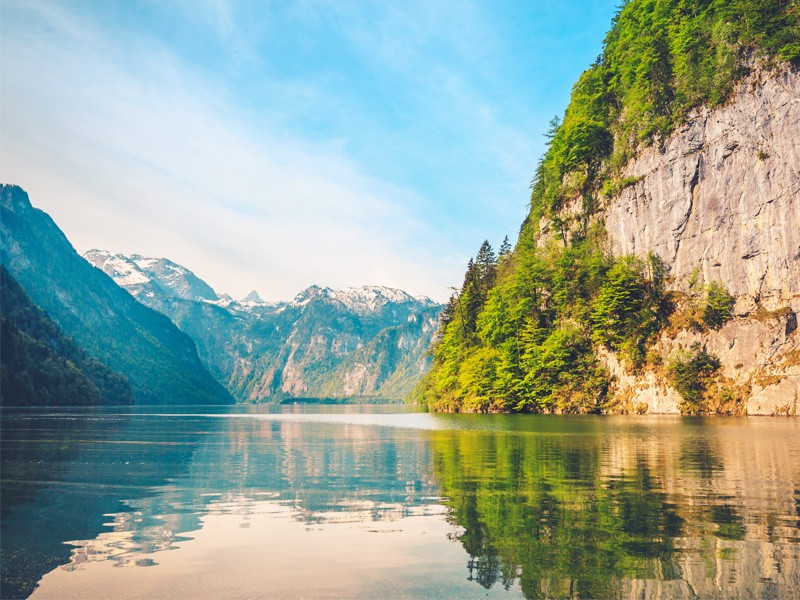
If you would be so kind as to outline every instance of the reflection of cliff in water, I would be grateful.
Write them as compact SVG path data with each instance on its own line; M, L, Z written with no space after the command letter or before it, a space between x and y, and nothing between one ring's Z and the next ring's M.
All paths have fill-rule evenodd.
M793 421L743 419L713 420L713 428L699 420L626 418L562 421L563 434L522 432L434 432L434 468L451 509L451 520L464 529L458 538L470 556L467 575L485 588L509 584L517 580L528 598L616 597L633 598L793 598L800 597L800 431Z

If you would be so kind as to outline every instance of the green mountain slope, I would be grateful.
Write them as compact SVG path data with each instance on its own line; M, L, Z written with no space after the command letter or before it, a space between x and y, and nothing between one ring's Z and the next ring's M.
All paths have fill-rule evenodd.
M60 405L71 406L107 404L132 404L133 396L127 380L87 355L71 339L67 338L45 312L33 304L19 285L4 267L0 268L0 404L8 406Z
M568 412L594 412L621 409L609 364L619 359L628 374L639 376L645 369L679 389L688 376L695 389L682 391L681 412L742 412L748 390L725 382L720 376L718 363L698 346L668 365L653 346L668 327L703 333L721 328L730 318L735 300L720 283L712 280L677 293L662 255L613 256L604 224L604 209L625 189L639 184L648 174L629 175L624 167L653 143L658 148L677 135L695 107L720 107L750 70L790 69L800 61L800 3L796 0L630 0L620 9L607 36L602 56L577 81L563 119L553 119L547 152L538 165L532 187L531 208L513 252L497 257L483 251L471 263L462 286L446 310L440 342L434 348L434 366L417 391L417 396L438 410ZM689 212L698 181L707 176L700 162L687 182ZM636 193L646 201L655 193L644 184ZM686 153L700 151L704 144L692 140ZM768 151L753 152L753 162L764 161ZM721 153L723 158L738 148L733 143Z
M202 365L193 342L164 316L140 304L106 275L81 258L48 215L32 207L26 193L18 186L4 185L0 189L0 232L2 236L2 263L19 283L34 303L42 308L87 354L128 378L137 402L165 404L207 404L232 402L232 398L209 374Z

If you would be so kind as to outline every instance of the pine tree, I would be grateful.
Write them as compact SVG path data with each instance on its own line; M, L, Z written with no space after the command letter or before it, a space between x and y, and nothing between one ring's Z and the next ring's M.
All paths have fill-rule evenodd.
M481 292L484 297L494 285L496 274L497 258L491 245L488 240L484 240L477 254L475 263L478 269Z
M506 235L499 249L499 257L502 258L509 256L511 252L512 248L511 244L510 244L508 236Z
M440 332L443 334L449 324L455 317L457 313L459 298L458 294L455 291L450 297L441 314L440 319Z

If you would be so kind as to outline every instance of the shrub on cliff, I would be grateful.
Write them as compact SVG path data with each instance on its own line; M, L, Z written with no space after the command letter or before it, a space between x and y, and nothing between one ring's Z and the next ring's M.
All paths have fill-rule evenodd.
M700 347L696 342L690 350L679 354L668 366L667 372L671 385L681 394L682 402L678 405L683 414L703 414L706 410L704 395L719 370L721 365L719 359Z

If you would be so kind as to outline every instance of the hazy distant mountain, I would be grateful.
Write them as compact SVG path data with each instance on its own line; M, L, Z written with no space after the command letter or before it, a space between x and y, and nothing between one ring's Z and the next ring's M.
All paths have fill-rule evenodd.
M256 290L253 290L242 299L242 302L248 302L258 304L262 304L265 302L261 298Z
M47 214L32 207L27 194L17 186L3 185L0 189L0 246L2 262L34 303L43 309L88 355L127 377L138 402L181 404L232 402L232 398L209 374L200 362L194 343L161 314L137 302L102 271L94 268L78 255L64 235Z
M375 285L337 290L316 286L309 287L290 302L264 302L255 290L237 302L227 295L219 295L187 269L164 259L143 259L94 250L84 255L143 303L163 312L195 341L201 358L212 373L241 401L269 401L277 397L340 397L365 396L399 399L408 393L428 367L427 349L436 331L441 306L428 298L412 296L400 290ZM155 270L149 266L158 263L170 265L169 269ZM179 280L193 285L176 284Z

